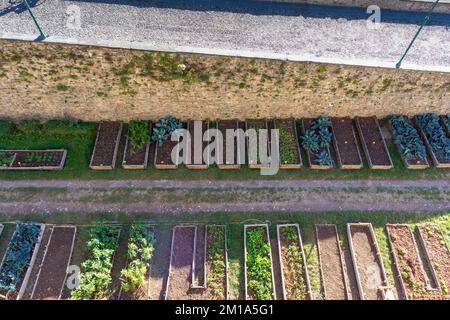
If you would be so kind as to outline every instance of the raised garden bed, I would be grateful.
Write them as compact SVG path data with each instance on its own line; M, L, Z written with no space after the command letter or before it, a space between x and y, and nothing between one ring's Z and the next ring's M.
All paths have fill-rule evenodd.
M311 300L312 296L306 261L300 231L298 224L283 224L281 225L277 225L277 234L281 272L283 295L283 300Z
M152 138L156 143L154 164L157 169L169 170L178 168L179 156L179 141L171 141L172 134L177 131L176 130L184 128L185 124L172 117L160 119L156 124L153 130L153 134ZM158 140L154 138L156 134L161 131L164 131L161 133L164 137ZM172 151L175 150L176 158L174 162L172 159Z
M206 264L205 269L207 289L211 299L216 300L228 300L228 267L227 244L227 231L225 225L206 225L206 240L205 245L206 255Z
M298 140L298 136L296 124L294 119L275 119L274 122L274 129L279 129L279 145L280 167L282 169L299 169L303 167L303 164Z
M151 123L146 121L133 121L129 124L122 164L123 169L132 169L141 170L147 167L149 153L151 129L152 127Z
M334 167L330 147L330 143L332 139L332 134L329 126L330 122L327 117L320 117L316 119L302 119L302 126L305 134L301 138L302 142L301 143L307 154L308 162L311 169L324 170L329 170Z
M222 163L217 165L219 169L240 169L241 165L241 160L242 155L245 155L245 142L243 147L238 141L244 141L244 139L237 139L237 137L233 137L234 152L233 159L227 161L227 148L226 148L228 140L226 133L226 130L229 129L236 130L240 128L238 120L221 120L217 122L217 129L222 133L223 139L223 155L220 155L220 150L217 150L217 158L222 159Z
M164 298L167 300L180 300L189 298L189 290L191 289L193 272L193 263L197 230L197 226L177 226L173 228L170 260L168 276Z
M245 121L245 129L246 133L250 128L256 131L256 135L255 140L251 142L251 138L248 136L246 136L246 146L247 153L248 165L250 169L254 169L269 168L271 164L267 163L265 165L260 157L260 142L259 144L260 136L260 129L266 130L267 135L266 152L265 157L268 159L270 156L270 134L267 120L257 119L253 119ZM250 155L253 154L253 157Z
M201 170L204 169L208 169L208 165L203 157L203 153L209 143L209 138L207 142L203 140L205 132L209 129L209 121L189 121L187 124L187 128L190 134L191 140L190 142L191 144L187 158L189 159L189 164L185 164L188 169L197 169Z
M353 120L350 118L331 118L331 130L333 138L333 144L335 149L336 155L337 164L340 169L361 169L363 166L363 164L354 129L353 124Z
M393 168L393 163L380 128L377 118L373 117L355 118L355 123L361 139L361 141L366 158L368 162L369 168L374 169L385 170Z
M441 229L436 224L426 224L422 225L418 225L417 228L419 236L419 241L425 252L425 256L435 282L438 288L447 299L450 298L450 251Z
M45 228L44 224L30 224L17 223L16 228L12 236L7 249L0 266L0 298L10 300L20 300L25 292L37 255Z
M433 163L436 168L450 168L450 139L447 135L442 126L439 120L439 116L435 114L425 114L414 117L415 122L424 141L428 151Z
M392 132L393 133L394 143L401 156L402 161L407 169L425 169L430 166L426 157L426 148L419 134L408 117L404 116L390 116L388 120L389 125Z
M127 245L127 256L126 267L122 269L120 274L121 286L119 294L119 299L124 300L144 300L148 299L149 293L149 269L154 250L155 236L154 227L146 224L133 224L131 227Z
M269 231L267 224L257 224L253 225L244 225L244 239L245 281L245 300L275 300L275 295L273 267Z
M425 299L430 294L429 290L430 286L422 264L418 250L413 235L409 226L402 224L387 224L386 229L393 259L403 296L406 300L415 299Z
M67 150L58 149L56 150L0 150L0 170L8 171L33 170L63 170L67 154Z
M111 287L112 281L111 272L113 265L114 255L118 245L119 235L120 237L121 227L117 225L107 224L102 224L92 227L89 231L89 240L86 245L87 249L90 254L89 258L82 263L82 272L80 276L80 286L71 292L71 298L78 300L91 300L89 299L103 300L108 299L111 293Z
M441 118L441 122L446 132L448 137L450 138L450 114L446 114L448 115L442 115Z
M357 281L359 296L361 300L382 300L391 297L391 290L388 286L386 274L373 229L371 223L347 223L347 229L350 251Z
M122 131L122 124L117 122L101 122L98 127L96 139L95 144L90 163L90 168L94 170L112 170L115 166L118 148Z
M316 231L318 255L321 276L323 287L324 298L327 300L345 300L349 299L349 293L345 273L345 266L343 257L336 225L332 224L319 224L315 226Z
M46 244L44 256L42 263L40 266L34 286L31 295L31 299L42 300L56 300L60 299L65 284L67 273L67 269L70 264L77 229L73 226L53 226L51 232L48 243Z
M2 235L4 228L3 224L0 224L0 237Z

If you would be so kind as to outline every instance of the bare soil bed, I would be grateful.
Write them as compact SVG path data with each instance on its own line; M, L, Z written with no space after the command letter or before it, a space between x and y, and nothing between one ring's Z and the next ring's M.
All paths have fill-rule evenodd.
M429 293L427 290L429 285L415 242L414 237L408 225L399 225L387 224L386 228L391 248L391 252L394 259L396 270L403 296L406 299L425 299Z
M195 126L196 121L189 121L187 125L188 130L190 134L191 140L190 154L187 156L190 162L187 166L187 168L192 169L207 169L208 165L203 157L203 153L209 142L203 140L204 134L209 128L209 121L201 121L201 126L198 127L196 131Z
M348 289L345 274L345 269L344 262L338 236L336 225L316 225L316 231L319 261L321 274L323 285L324 298L327 300L348 300Z
M370 224L348 224L348 233L350 248L355 271L358 282L359 296L361 300L383 300L382 288L387 286L386 275L374 234Z
M431 270L436 279L435 279L441 290L443 295L450 299L449 289L450 291L450 251L441 230L437 225L431 224L424 224L417 227L419 233L419 237L425 250L427 259L428 259Z
M308 273L306 265L306 259L304 254L302 242L298 225L277 225L277 232L279 243L279 254L283 286L283 298L286 300L310 300L312 299Z
M296 125L294 119L275 119L274 122L274 129L279 129L279 140L280 162L280 169L300 169L303 165L298 139L298 135Z
M332 124L331 128L332 128L334 147L335 149L337 161L339 168L344 169L359 169L363 167L362 159L360 153L357 141L353 124L353 120L350 118L331 118Z
M122 130L122 124L117 122L103 122L99 124L94 150L92 155L90 167L94 169L113 169L115 165L118 147Z
M139 149L135 150L132 148L130 140L130 131L128 131L127 138L125 146L123 162L122 166L126 169L145 169L147 166L150 143L148 143L143 147ZM149 142L150 140L151 133L152 127L150 121L148 127L149 131L148 136Z
M33 289L31 299L40 300L56 300L60 298L66 277L66 271L70 261L76 232L76 228L71 226L54 226L48 243L46 249L45 255L42 262L42 266L39 272L37 280Z
M240 149L236 137L232 141L228 142L226 133L227 129L237 130L239 127L239 122L236 120L221 120L217 122L217 129L222 133L223 139L223 147L222 164L217 166L221 169L240 169L239 158L239 153ZM233 158L228 161L227 158L227 143L233 143L234 147L234 153Z
M389 169L393 167L389 152L387 148L379 126L378 121L375 117L357 117L355 121L361 140L366 157L369 163L369 167L373 169Z

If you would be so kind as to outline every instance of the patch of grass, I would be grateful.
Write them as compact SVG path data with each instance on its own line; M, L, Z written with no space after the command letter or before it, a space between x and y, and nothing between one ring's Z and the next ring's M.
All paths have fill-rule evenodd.
M57 90L61 92L65 92L69 91L71 87L63 84L58 84L56 87Z

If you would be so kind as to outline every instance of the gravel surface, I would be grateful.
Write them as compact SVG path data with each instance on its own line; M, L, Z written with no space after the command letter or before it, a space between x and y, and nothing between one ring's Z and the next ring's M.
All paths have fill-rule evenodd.
M157 50L210 53L286 59L393 67L409 44L425 14L382 10L380 29L374 30L367 27L365 8L326 7L310 5L300 5L218 0L177 1L173 0L145 1L132 0L89 1L33 0L37 4L33 10L44 31L50 36L48 40L58 42L84 43ZM434 14L429 26L425 27L405 60L403 67L417 69L450 71L450 15ZM0 37L33 39L37 31L28 13L21 7L2 1L0 15ZM79 6L81 15L81 29L68 28L67 8L72 5Z

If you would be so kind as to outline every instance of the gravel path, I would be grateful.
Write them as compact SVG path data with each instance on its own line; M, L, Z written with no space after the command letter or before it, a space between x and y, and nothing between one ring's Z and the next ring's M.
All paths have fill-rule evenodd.
M205 0L188 1L176 0L143 1L133 0L96 1L28 0L38 5L32 10L49 37L47 41L155 50L207 53L349 64L394 67L414 35L425 13L382 11L380 28L375 30L367 27L368 15L365 8L328 7L309 5L220 0L209 1ZM450 46L449 15L434 14L428 26L424 28L404 62L403 67L415 69L450 71L450 55L448 50ZM0 5L0 38L20 38L31 40L37 37L37 31L29 15L21 6L10 5L4 0ZM74 28L67 13L69 6L76 6L80 13L80 28Z

